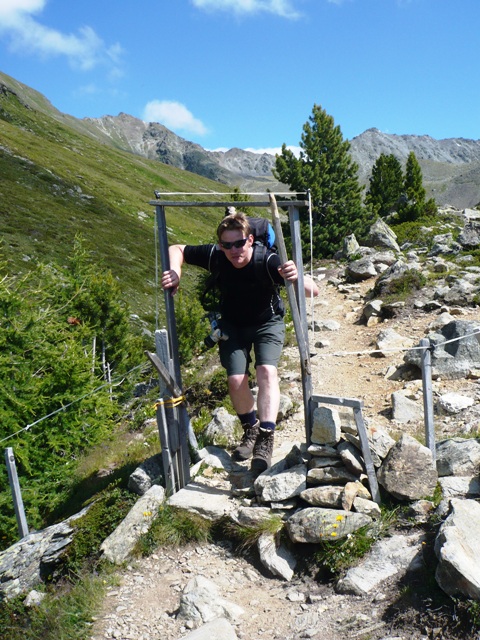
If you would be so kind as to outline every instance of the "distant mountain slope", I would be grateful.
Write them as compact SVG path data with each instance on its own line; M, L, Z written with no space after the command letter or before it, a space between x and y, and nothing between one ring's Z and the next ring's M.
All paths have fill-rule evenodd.
M210 151L177 135L159 123L148 123L122 112L117 116L104 116L100 118L84 118L82 121L92 133L99 132L102 137L108 137L115 146L153 160L157 160L169 165L201 175L207 178L231 185L237 185L243 190L249 185L263 182L265 187L275 188L279 186L272 176L272 168L275 158L267 154L257 154L239 149L233 149L226 151Z
M436 140L426 135L421 136L386 134L373 127L351 140L351 155L359 167L359 176L362 183L367 184L374 163L381 153L394 155L404 164L410 152L414 152L422 169L424 184L429 194L434 197L440 205L451 204L459 208L474 206L480 202L480 140L470 140L459 138Z
M176 135L165 127L156 123L146 123L126 114L93 119L87 118L83 121L94 131L109 137L113 144L152 159L200 174L211 179L230 185L237 184L244 190L255 185L273 189L286 188L274 180L272 173L275 163L275 156L267 154L257 154L236 148L224 152L207 150ZM428 197L434 196L439 205L449 204L461 208L473 206L480 202L480 141L457 139L436 140L428 136L384 134L377 129L370 129L351 140L351 155L359 167L359 179L367 188L373 165L381 153L393 154L404 164L410 152L414 152L421 166Z
M159 123L148 123L125 113L114 116L78 119L60 112L42 95L0 72L0 87L8 87L16 93L26 106L43 112L56 120L97 141L134 154L191 172L231 187L237 186L244 191L287 189L275 180L272 174L276 157L268 154L257 154L236 148L225 151L209 151L196 144L178 136ZM351 155L359 167L359 179L367 188L373 164L381 153L393 154L404 164L410 151L414 152L421 166L428 197L433 196L439 205L449 204L460 208L471 207L480 203L480 140L468 140L461 138L437 140L425 135L400 135L383 133L373 127L351 140Z

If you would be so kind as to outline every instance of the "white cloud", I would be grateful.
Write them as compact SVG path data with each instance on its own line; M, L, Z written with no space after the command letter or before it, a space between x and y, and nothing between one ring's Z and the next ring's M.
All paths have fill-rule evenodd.
M39 55L45 58L57 56L65 56L73 67L85 70L89 70L98 65L105 65L111 68L118 69L122 50L119 44L108 47L89 25L81 27L76 34L66 34L42 24L31 16L41 12L45 6L47 0L0 0L0 35L9 38L11 50L24 54Z
M174 101L166 101L152 100L146 104L143 113L143 120L147 122L158 122L166 127L175 131L181 130L182 131L199 135L205 135L208 131L204 124L198 119L194 117L190 111L182 104Z
M224 11L231 11L238 15L246 15L264 12L273 14L292 19L300 17L300 13L296 11L293 5L293 0L191 0L193 5L198 8L211 11L223 10Z

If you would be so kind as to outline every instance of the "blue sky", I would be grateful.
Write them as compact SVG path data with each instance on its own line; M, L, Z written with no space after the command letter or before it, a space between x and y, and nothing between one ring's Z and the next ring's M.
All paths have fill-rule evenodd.
M480 139L480 48L478 44L480 0L117 0L111 3L104 0L0 0L0 70L43 93L61 111L81 118L126 113L147 121L159 121L179 135L210 149L238 147L259 150L277 150L283 143L296 147L314 104L321 105L340 127L345 138L351 139L373 126L387 133L429 135L437 139L457 137Z

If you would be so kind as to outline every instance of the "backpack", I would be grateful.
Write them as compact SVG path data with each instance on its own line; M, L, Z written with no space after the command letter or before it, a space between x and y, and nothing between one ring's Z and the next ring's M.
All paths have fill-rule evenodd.
M264 265L264 261L267 250L277 253L277 248L275 244L275 232L271 223L267 219L259 217L247 217L256 249L253 255L253 264L258 280L267 285L271 284L271 280L266 271ZM210 273L206 279L203 292L200 298L200 302L206 310L210 310L218 308L219 303L217 294L219 273L219 265L215 263L210 262L209 269Z
M250 226L251 231L255 239L255 243L264 245L268 249L277 252L277 248L275 244L275 232L270 222L266 218L248 217L248 221Z

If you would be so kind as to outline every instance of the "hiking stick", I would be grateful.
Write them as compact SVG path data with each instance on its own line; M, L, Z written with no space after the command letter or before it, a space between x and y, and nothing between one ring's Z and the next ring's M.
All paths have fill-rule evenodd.
M291 311L296 337L301 359L302 370L309 375L311 374L310 360L307 336L305 336L298 306L297 299L293 282L285 281L289 304ZM274 194L269 194L273 225L276 237L276 244L278 248L278 252L282 265L288 260L286 248L282 229L276 200Z

